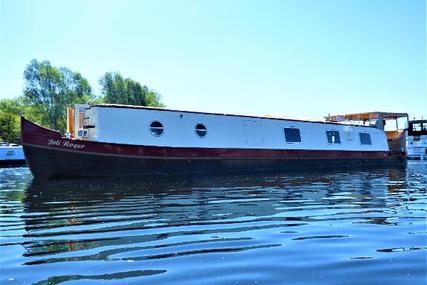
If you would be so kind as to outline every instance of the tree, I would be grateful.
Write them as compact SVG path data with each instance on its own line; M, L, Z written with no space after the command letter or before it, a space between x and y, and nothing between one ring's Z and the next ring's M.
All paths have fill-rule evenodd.
M0 99L0 140L10 142L19 142L20 132L20 126L19 122L20 115L27 114L31 116L30 110L24 106L23 97L19 97L14 99Z
M101 88L104 103L117 104L135 105L142 106L154 106L159 107L164 106L160 101L160 95L156 92L150 89L146 86L141 85L140 83L129 78L124 79L121 74L117 72L112 73L107 71L101 78L99 81Z
M66 110L67 106L77 103L85 103L94 98L91 87L88 82L80 73L72 71L64 67L59 68L51 65L49 61L40 62L33 59L24 71L24 76L25 82L24 93L25 103L31 107L36 116L40 117L41 123L59 131L65 131L66 125Z
M18 142L19 140L20 133L19 126L19 121L17 117L10 113L2 111L0 111L0 141L13 142Z
M20 131L19 122L19 116L24 115L29 119L51 128L64 132L66 127L66 108L71 105L78 103L97 102L146 106L164 106L160 100L160 95L146 86L129 78L124 78L117 72L113 73L109 72L104 74L100 80L101 88L103 96L95 97L87 80L79 73L64 67L54 67L48 60L41 62L33 59L27 66L24 72L25 87L23 96L13 99L0 100L1 121L0 138L6 137L10 139L19 135Z

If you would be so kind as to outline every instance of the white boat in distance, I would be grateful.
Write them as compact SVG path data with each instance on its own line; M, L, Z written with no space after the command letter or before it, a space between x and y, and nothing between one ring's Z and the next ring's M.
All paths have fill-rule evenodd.
M406 156L406 130L402 128L391 131L384 131L384 123L389 120L408 119L407 113L396 113L376 112L329 116L324 122L253 116L185 111L171 109L102 104L100 105L76 105L68 109L68 131L65 136L56 131L42 127L23 118L21 119L22 141L29 166L35 178L72 177L141 176L150 175L217 174L325 168L338 168L396 164L403 164Z
M24 165L25 163L25 159L23 150L22 146L21 146L17 144L4 142L0 142L0 166L15 166Z
M419 120L415 120L409 121L408 129L407 144L407 155L409 159L422 160L427 160L427 119L423 119Z

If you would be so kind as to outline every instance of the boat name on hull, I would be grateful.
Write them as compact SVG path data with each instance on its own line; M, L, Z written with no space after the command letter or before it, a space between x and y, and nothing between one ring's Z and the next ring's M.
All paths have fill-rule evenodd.
M57 139L49 139L47 145L50 146L55 146L68 148L75 149L81 149L85 148L85 145L83 144L74 143L69 141Z

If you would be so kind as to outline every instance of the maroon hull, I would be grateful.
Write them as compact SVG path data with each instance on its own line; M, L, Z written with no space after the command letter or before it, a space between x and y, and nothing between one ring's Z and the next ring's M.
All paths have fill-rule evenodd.
M338 168L381 165L387 164L400 165L404 163L404 154L392 155L388 152L346 151L292 150L246 149L206 148L183 148L147 146L105 143L62 138L60 133L40 126L21 118L22 142L27 162L35 178L69 177L138 176L151 175L198 174L204 173L217 174L251 172L268 171L279 171L312 168Z

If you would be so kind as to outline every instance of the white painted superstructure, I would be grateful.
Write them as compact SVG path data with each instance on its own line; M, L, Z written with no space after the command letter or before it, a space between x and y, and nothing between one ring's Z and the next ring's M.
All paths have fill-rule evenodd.
M84 129L87 135L83 137L76 133L74 137L92 141L136 145L172 147L209 148L254 149L293 150L325 150L348 151L389 151L389 147L384 130L378 128L335 123L317 122L265 117L255 117L236 115L194 112L164 109L139 107L106 105L96 105L85 108L85 116ZM300 142L290 142L286 140L285 129L299 129ZM149 126L154 122L160 122L164 130L161 135L153 135ZM339 133L339 142L328 141L328 134L331 130ZM200 123L206 128L206 135L202 137L196 134L196 127ZM360 134L371 139L366 143L362 143Z

